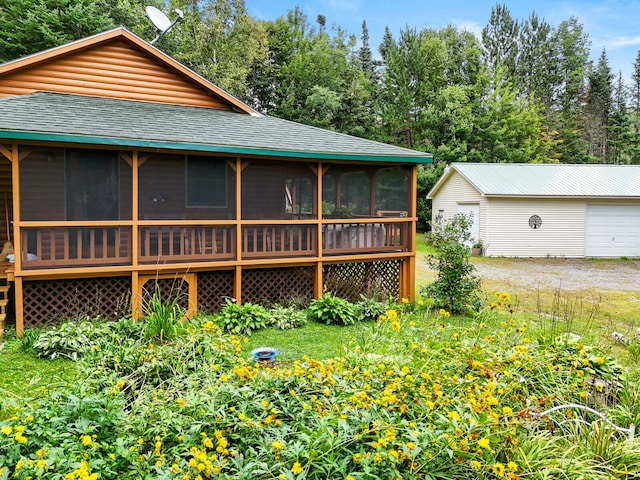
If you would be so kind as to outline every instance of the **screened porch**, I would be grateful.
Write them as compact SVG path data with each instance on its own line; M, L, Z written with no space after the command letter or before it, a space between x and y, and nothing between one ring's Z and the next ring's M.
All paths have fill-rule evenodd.
M20 150L19 174L19 217L14 218L20 240L22 270L55 268L184 264L209 264L291 258L314 258L410 251L411 205L411 168L389 165L345 164L311 161L288 161L167 153L22 146Z

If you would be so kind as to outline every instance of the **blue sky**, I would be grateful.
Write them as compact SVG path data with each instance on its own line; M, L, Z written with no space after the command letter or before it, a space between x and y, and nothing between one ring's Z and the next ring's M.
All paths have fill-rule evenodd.
M392 0L244 0L250 15L263 20L273 20L298 5L308 17L309 22L314 24L318 13L326 16L328 26L339 25L350 34L360 36L362 20L366 20L370 35L371 48L376 52L383 35L385 26L389 26L394 37L407 26L419 29L426 27L440 28L450 24L478 33L487 23L493 6L497 3L506 3L514 18L525 19L534 11L554 27L573 16L577 17L584 27L591 43L591 58L596 62L604 46L606 49L610 65L614 74L621 70L628 85L633 63L640 48L640 0L516 0L498 2L494 0Z

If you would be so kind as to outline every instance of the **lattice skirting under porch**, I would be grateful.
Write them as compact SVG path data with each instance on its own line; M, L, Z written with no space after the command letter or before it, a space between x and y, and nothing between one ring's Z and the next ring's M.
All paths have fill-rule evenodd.
M198 310L210 314L218 312L225 303L225 298L232 298L234 294L234 270L226 271L200 272L197 275L197 280Z
M300 305L304 305L314 298L314 267L289 267L287 268L243 269L242 276L242 296L243 302L266 304L281 304L286 305L293 301Z
M111 319L124 318L131 315L132 282L130 277L107 277L103 278L44 280L23 281L24 313L24 328L31 328L52 325L63 319L98 318ZM400 260L395 260L370 262L359 262L340 264L324 264L322 273L323 290L354 302L360 300L360 294L375 296L381 299L398 298L400 287ZM315 266L310 266L243 269L241 283L243 301L270 305L294 303L305 306L314 296ZM223 305L225 298L234 296L234 280L235 270L197 272L197 309L208 314L218 312ZM148 280L143 287L143 296L147 299L157 291L163 299L177 299L182 308L187 309L190 304L188 283L177 273L174 278L161 278Z
M24 324L26 328L40 327L59 323L60 319L81 318L95 318L99 316L106 318L117 318L131 314L131 277L106 277L104 278L30 281L25 281L23 285L24 307Z
M340 264L328 264L323 267L323 290L355 303L360 300L360 293L369 296L374 296L382 300L389 298L397 299L400 291L400 260L388 260L387 261L365 262L360 262Z

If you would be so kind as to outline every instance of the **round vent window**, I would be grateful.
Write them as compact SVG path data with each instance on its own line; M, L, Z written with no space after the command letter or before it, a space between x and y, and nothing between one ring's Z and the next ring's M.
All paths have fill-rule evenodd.
M536 215L532 215L529 219L529 225L532 229L536 229L540 228L542 221L540 216Z

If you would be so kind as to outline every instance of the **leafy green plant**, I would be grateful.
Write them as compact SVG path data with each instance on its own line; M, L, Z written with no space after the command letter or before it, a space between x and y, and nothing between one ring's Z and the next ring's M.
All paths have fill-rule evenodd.
M296 308L292 306L282 306L276 305L270 312L270 324L282 330L297 328L306 324L307 320L306 313L302 310Z
M46 331L44 328L29 328L24 330L22 335L20 338L20 346L24 352L33 352L34 350L33 345L38 339L41 334Z
M476 309L480 308L480 279L474 274L475 268L471 262L469 248L464 244L470 241L470 228L472 219L470 215L458 214L450 219L437 222L431 232L427 234L428 240L436 252L427 256L427 264L438 273L434 282L423 287L420 291L433 299L435 308L442 308L455 313L465 312L469 307Z
M361 300L354 305L354 310L356 318L360 321L377 321L380 317L380 316L385 314L387 310L387 305L384 303L379 301L374 298L361 295Z
M225 305L216 316L216 323L227 332L250 335L252 331L264 328L267 326L269 319L269 311L260 305L251 303L237 304L227 299Z
M309 316L316 321L323 322L328 325L338 324L339 325L350 325L354 323L356 318L353 304L346 300L333 296L329 291L317 299L312 300L307 310Z
M148 339L158 339L162 342L176 338L182 330L182 320L185 316L187 310L180 306L180 295L170 295L169 298L163 299L157 286L153 293L149 295L143 300L142 311L144 316L145 326L145 334Z
M54 359L60 356L76 361L88 352L93 348L97 348L97 344L104 335L108 334L110 328L104 323L100 322L80 321L69 320L39 334L38 338L33 342L32 347L37 356Z

